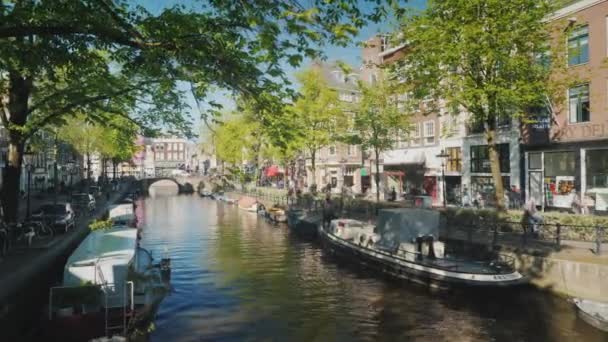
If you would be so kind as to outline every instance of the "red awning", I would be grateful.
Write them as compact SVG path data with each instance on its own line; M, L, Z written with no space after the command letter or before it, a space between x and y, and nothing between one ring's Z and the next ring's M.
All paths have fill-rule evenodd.
M279 175L279 167L275 165L272 165L265 170L265 174L267 177L271 177Z

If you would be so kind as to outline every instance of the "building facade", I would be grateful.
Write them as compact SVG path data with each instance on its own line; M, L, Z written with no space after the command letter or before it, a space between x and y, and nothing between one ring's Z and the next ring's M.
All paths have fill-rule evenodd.
M396 137L394 148L383 153L385 191L395 188L400 196L421 195L428 196L432 205L438 206L446 204L459 204L465 191L470 196L481 195L489 205L492 200L494 191L487 145L482 127L474 127L468 124L468 113L460 109L449 109L441 100L437 103L432 103L428 100L417 104L418 109L409 113L412 126L409 133ZM383 76L383 68L401 59L407 52L407 45L391 46L388 36L378 35L366 41L362 54L363 60L362 79L372 85ZM520 159L520 132L517 121L501 123L497 136L501 153L501 167L505 189L513 186L521 188ZM396 100L400 103L407 101L407 94L402 94Z
M362 193L375 192L375 185L373 181L373 161L369 160L359 146L338 143L334 143L320 149L317 153L315 166L316 172L312 173L312 162L309 156L306 160L306 185L317 184L318 189L330 185L333 193L340 193L344 187L355 193ZM357 84L360 77L359 73L353 72L346 74L342 68L335 62L325 63L315 62L312 67L319 69L330 87L338 93L339 100L345 103L355 103L359 101L360 96Z
M525 157L524 170L526 177L526 198L532 198L540 205L547 208L571 209L583 203L592 210L603 212L608 211L608 70L605 66L605 61L608 56L608 2L599 0L583 0L572 3L556 12L548 21L547 25L553 25L557 32L565 32L555 36L553 44L559 44L568 47L565 61L566 67L565 76L577 81L566 89L562 103L557 103L553 113L543 112L538 114L534 123L524 126ZM553 75L561 77L565 75Z
M175 137L162 137L158 138L152 138L149 142L151 146L151 156L146 155L146 158L152 157L154 161L154 176L164 176L169 175L172 170L179 169L186 170L189 158L187 148L188 142L186 139Z

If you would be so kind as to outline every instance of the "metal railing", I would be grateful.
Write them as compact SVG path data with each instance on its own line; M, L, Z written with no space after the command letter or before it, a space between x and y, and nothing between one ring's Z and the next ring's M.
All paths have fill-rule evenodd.
M527 224L523 222L501 221L485 221L480 219L478 224L465 225L461 224L453 225L448 222L444 225L443 232L446 239L462 240L471 244L486 244L492 249L502 245L510 245L516 247L528 247L551 248L559 251L567 240L569 244L588 245L597 256L602 254L602 244L606 242L605 235L606 227L598 225L594 226L574 225L555 223ZM465 233L466 237L458 236Z

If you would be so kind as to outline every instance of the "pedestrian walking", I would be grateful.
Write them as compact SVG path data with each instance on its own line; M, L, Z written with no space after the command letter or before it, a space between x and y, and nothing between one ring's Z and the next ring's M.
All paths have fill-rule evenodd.
M330 223L331 225L331 220L335 218L334 213L334 207L333 202L329 193L327 193L326 196L323 207L323 221L322 223L324 228L329 227Z

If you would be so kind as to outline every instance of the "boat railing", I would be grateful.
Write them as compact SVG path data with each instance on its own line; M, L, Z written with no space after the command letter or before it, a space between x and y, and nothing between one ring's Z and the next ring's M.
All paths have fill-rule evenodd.
M85 305L103 306L107 310L115 303L110 303L110 299L119 297L123 300L120 306L127 310L134 311L134 284L131 280L121 284L110 283L100 284L92 284L77 286L55 286L50 288L49 295L49 320L53 320L53 315L62 309L70 309L73 314L75 307L83 311ZM122 289L122 295L119 294Z
M511 272L516 270L516 266L515 259L508 255L502 254L498 254L495 258L486 260L475 260L455 257L453 256L444 259L438 258L431 259L420 252L416 252L399 249L398 246L387 246L375 244L374 246L367 244L363 241L348 240L331 233L324 229L326 233L341 241L359 248L404 262L430 266L447 271L469 274L475 274L478 272L469 272L465 270L458 269L457 265L441 265L432 261L443 260L473 264L494 266L500 269L500 266L506 265L508 267L507 272Z

